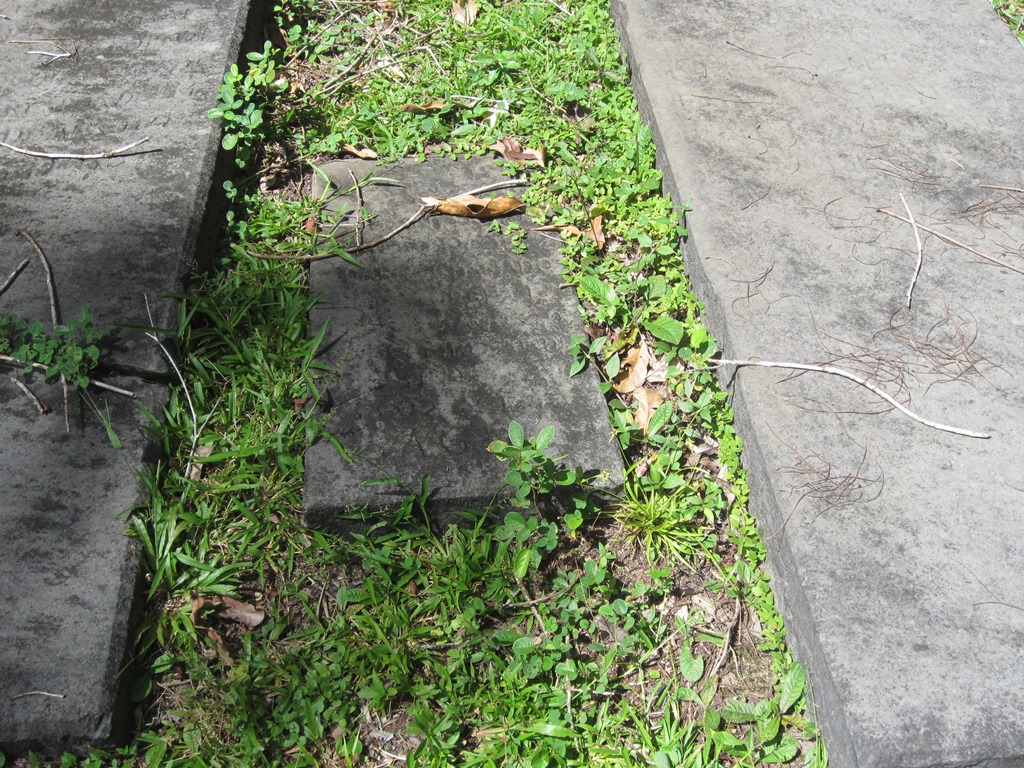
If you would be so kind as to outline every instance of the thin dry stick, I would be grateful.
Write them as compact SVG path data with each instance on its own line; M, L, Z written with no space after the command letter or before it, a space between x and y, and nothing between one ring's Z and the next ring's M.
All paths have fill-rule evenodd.
M719 359L708 362L718 366L729 365L739 367L751 367L778 368L831 374L850 380L868 389L914 421L938 430L973 438L990 439L992 434L976 432L947 425L924 418L905 407L882 389L863 378L849 371L829 365L819 365L785 362Z
M356 247L362 246L362 225L363 221L362 217L363 205L363 201L361 187L350 167L347 169L353 184L353 188L357 198L356 219L354 234L356 239Z
M981 188L1014 192L1024 194L1024 189L1015 187L1004 186L996 185L988 185L982 184L978 186Z
M988 255L943 233L920 224L915 225L920 229L934 235L947 242L953 245L964 249L985 260L1018 273L1024 274L1024 269L1012 265ZM906 223L912 223L911 221L897 214L886 209L877 209L879 212L890 216Z
M192 441L185 473L186 478L191 477L194 458L199 437L200 428L194 404L184 377L172 355L154 332L145 332L145 336L155 342L172 367L182 388L192 418L193 432ZM144 295L144 299L150 324L155 328L155 323L148 300L148 295Z
M35 238L27 230L22 230L18 233L30 243L40 259L44 269L50 302L52 325L55 330L60 323L59 312L51 268L45 255ZM69 407L69 390L66 376L62 371L60 377L63 395L65 430L70 434Z
M38 398L23 382L12 376L10 379L33 403L40 415L44 415L50 411L49 407Z
M29 263L31 259L24 259L12 272L10 275L0 287L0 296L4 293Z
M10 700L16 700L24 697L33 696L42 696L62 699L66 698L64 694L60 694L37 690L33 690L10 696Z
M742 609L740 599L737 597L735 601L735 609L733 617L726 631L723 641L723 647L717 659L715 664L707 676L708 680L716 675L724 664L731 646L731 639L738 622Z
M438 205L428 204L422 204L411 217L390 232L370 242L344 250L348 255L371 249L384 243L435 211ZM316 253L297 256L282 254L266 254L256 253L251 255L257 258L272 260L288 260L308 262L313 262L337 257L337 253ZM516 179L510 181L500 182L461 193L452 197L458 197L481 194L487 192L515 186L523 186L529 183L526 179Z
M543 619L536 607L536 604L523 579L515 576L515 580L522 593L527 599L527 603L536 621L538 630L545 638L549 635L545 628Z
M137 398L136 393L95 379L89 379L89 385L131 398ZM0 363L5 363L11 365L26 367L30 367L34 369L45 373L49 369L46 365L39 363L26 363L13 357L6 355L0 355Z
M923 263L923 247L918 228L908 204L903 194L900 192L900 198L908 215L909 220L912 226L917 246L917 251L918 255L915 270L909 287L907 293L907 301L906 305L908 310L911 308L913 291L919 276Z
M113 150L106 152L87 154L44 152L29 150L15 146L5 142L0 142L0 146L4 147L14 152L34 157L39 157L49 159L75 159L79 160L106 159L112 158L125 153L148 141L150 137L144 138Z

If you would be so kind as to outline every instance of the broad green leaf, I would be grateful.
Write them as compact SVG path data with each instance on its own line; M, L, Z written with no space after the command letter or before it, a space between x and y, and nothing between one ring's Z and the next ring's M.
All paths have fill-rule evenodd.
M532 557L530 548L523 548L516 555L513 562L513 572L517 579L524 579L529 569Z
M646 329L654 336L660 340L676 345L682 342L685 332L685 328L682 322L667 316L663 316L650 321L645 324Z
M730 700L721 711L722 716L726 721L734 724L754 722L757 718L755 705L749 703L741 700Z
M775 714L767 719L759 720L758 734L762 742L769 742L775 739L779 732L781 725L781 717L777 714Z
M582 278L580 282L580 286L583 290L591 299L607 306L614 306L615 302L615 291L614 286L605 283L595 276L589 275Z
M553 426L547 426L541 430L536 439L535 443L538 450L542 450L550 444L555 434L555 430Z
M609 379L613 379L619 374L621 363L619 356L616 354L611 356L605 365L605 370Z
M492 635L492 639L497 643L501 645L513 645L521 636L519 633L512 630L504 629L496 632Z
M680 672L687 681L693 683L699 681L703 674L705 664L703 658L699 656L693 656L689 645L684 645L680 654Z
M780 684L779 699L779 709L781 713L785 714L793 707L803 693L805 686L805 678L803 669L799 664L794 663L783 677Z
M652 415L647 427L648 433L652 435L656 433L667 424L670 419L673 412L673 403L669 401L661 404Z
M768 763L786 763L793 759L799 752L799 743L792 737L787 734L783 734L778 744L770 747L765 747L765 753L761 758L761 762Z
M525 436L523 428L517 421L514 420L510 422L508 433L511 445L518 448L523 447L525 440Z

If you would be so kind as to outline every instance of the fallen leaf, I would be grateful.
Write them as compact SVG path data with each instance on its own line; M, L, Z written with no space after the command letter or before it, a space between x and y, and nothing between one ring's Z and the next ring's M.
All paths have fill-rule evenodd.
M308 396L293 398L293 406L296 413L302 412L307 404L312 398Z
M359 148L350 144L342 147L343 152L350 154L361 159L378 159L378 154L370 148Z
M234 661L223 642L219 634L214 629L208 629L207 634L209 638L213 643L217 655L222 664L230 667L235 665Z
M632 394L638 406L634 418L634 422L646 434L652 417L660 405L664 402L664 398L660 394L649 388L643 387L635 390Z
M568 224L559 225L555 224L541 226L528 228L531 231L536 231L540 232L549 231L555 231L563 233L566 233L577 236L582 236L582 233L576 225Z
M588 238L593 242L599 251L604 249L606 242L606 238L603 229L603 214L597 216L592 219L590 228L586 234Z
M465 26L470 26L475 22L478 12L478 6L476 0L454 0L452 7L452 15L455 21Z
M478 219L489 219L508 214L524 207L523 203L515 197L504 196L487 199L480 198L469 195L462 195L454 198L442 199L431 197L420 198L425 205L434 207L433 213Z
M265 619L265 613L248 603L236 600L230 597L226 596L219 598L221 604L218 611L220 616L243 625L251 629L258 627Z
M304 230L308 233L312 233L316 231L318 227L318 218L316 214L311 214L307 219L304 225Z
M448 107L447 103L439 101L433 101L418 105L409 103L402 105L399 109L404 112L414 114L423 114L440 111Z
M189 479L197 481L201 479L203 468L202 462L190 462L191 466L189 473ZM198 446L192 456L192 458L205 458L212 455L214 448L212 445Z
M192 598L191 603L190 620L194 627L197 623L197 617L200 611L212 603L204 598Z
M500 142L486 147L497 152L505 159L520 165L531 163L544 167L546 162L544 149L523 148L519 141L510 137L506 137Z
M642 386L646 380L648 369L648 362L640 347L632 347L621 362L620 371L613 383L613 389L619 393L630 393Z

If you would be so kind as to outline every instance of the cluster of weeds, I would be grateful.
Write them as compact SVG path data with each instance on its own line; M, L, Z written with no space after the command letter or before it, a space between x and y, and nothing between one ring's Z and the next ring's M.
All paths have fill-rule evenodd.
M803 671L790 657L763 565L765 551L745 504L747 492L727 398L705 363L717 351L683 272L678 242L685 232L676 207L662 194L651 131L640 122L608 8L601 0L570 3L481 0L473 24L459 23L450 0L354 3L292 0L279 7L279 39L227 74L215 111L245 179L231 182L225 259L182 300L177 339L184 383L152 426L168 457L149 480L153 502L131 516L148 574L149 612L139 635L141 660L133 687L142 728L127 748L64 760L66 766L369 765L691 766L784 764L825 765L824 747L806 711ZM588 335L565 340L574 374L591 365L600 374L619 446L630 468L620 497L602 509L583 493L554 514L466 510L467 526L435 532L423 520L428 490L409 498L393 523L342 541L300 525L303 450L322 431L316 419L315 355L325 329L309 329L305 268L289 257L319 248L314 222L320 203L302 195L306 160L368 150L381 157L480 154L511 136L546 157L544 165L502 164L532 182L524 198L530 218L563 231L565 279L576 287ZM578 483L578 474L544 453L552 434L544 429L532 440L515 424L490 447L508 466L513 500L535 504Z
M993 6L998 14L1008 25L1013 31L1023 45L1024 43L1024 3L1019 0L992 0Z
M83 307L77 316L67 323L54 326L52 332L45 331L41 322L27 320L17 315L0 315L0 354L15 363L25 366L27 372L41 365L47 377L63 376L71 384L84 388L89 385L92 372L98 365L100 352L96 343L102 335L93 327L87 306Z

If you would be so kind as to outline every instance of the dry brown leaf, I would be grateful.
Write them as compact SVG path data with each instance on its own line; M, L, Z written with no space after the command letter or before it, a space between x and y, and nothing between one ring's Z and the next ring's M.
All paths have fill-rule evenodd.
M582 232L575 225L567 224L560 225L556 224L552 224L528 228L531 231L543 232L548 231L554 231L571 234L577 236L582 236Z
M633 347L622 361L620 367L620 372L613 383L614 390L619 393L630 393L642 386L646 380L648 369L648 362L640 347Z
M452 15L455 21L465 26L470 26L475 22L478 12L478 6L476 0L454 0L452 7Z
M664 398L654 390L644 387L635 390L632 394L637 405L637 410L634 416L634 422L646 435L650 421L658 407L664 402Z
M197 481L201 479L203 468L202 462L190 462L191 466L189 473L189 479ZM212 455L214 448L212 445L198 446L192 456L193 459L198 458L205 458Z
M437 101L433 101L418 105L409 103L402 105L399 109L404 112L415 114L422 114L439 111L447 108L448 106L445 102Z
M219 598L220 602L218 614L222 617L243 625L251 629L258 627L265 619L265 613L249 603L236 600L230 597L226 596Z
M478 219L489 219L508 214L524 207L523 203L515 197L505 196L485 199L469 195L462 195L454 198L442 199L431 197L420 198L423 203L434 208L433 212L441 214Z
M521 165L532 163L544 167L546 160L544 149L524 148L517 139L506 137L500 142L486 147L497 152L505 159Z
M359 148L350 144L343 146L342 151L361 159L378 159L378 154L371 149L365 147Z
M208 629L207 634L210 640L213 642L216 653L219 659L224 666L234 666L235 663L218 632L212 629Z
M590 228L587 233L587 237L593 242L599 251L604 249L606 242L606 238L603 229L603 214L597 216L592 219Z

